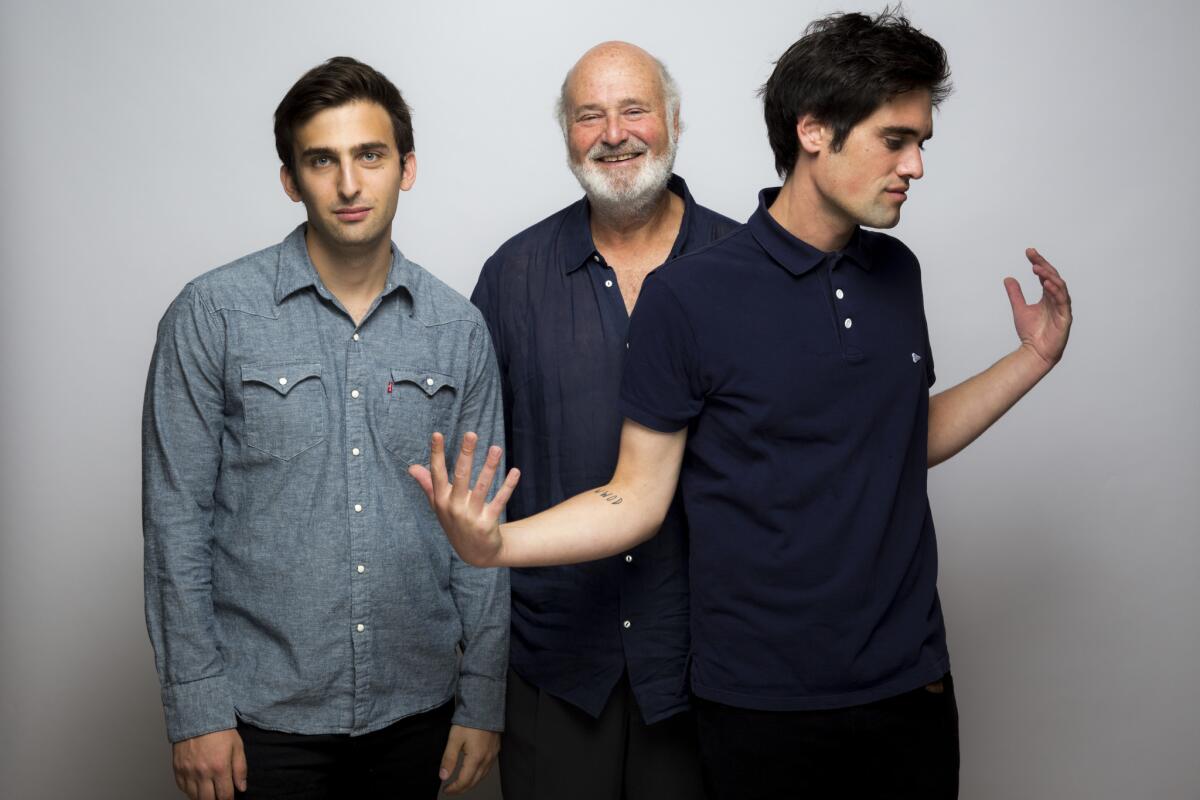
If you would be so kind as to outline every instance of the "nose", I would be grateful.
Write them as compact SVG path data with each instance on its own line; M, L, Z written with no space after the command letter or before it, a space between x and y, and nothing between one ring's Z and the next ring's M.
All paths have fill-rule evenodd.
M348 200L352 199L358 194L360 190L358 178L356 171L356 164L354 159L348 159L342 163L339 169L338 180L338 190L339 194L343 199Z
M612 113L607 115L603 139L605 143L611 146L619 145L627 139L628 135L623 126L623 122L619 113Z
M924 174L922 152L918 146L915 144L908 148L904 156L898 165L897 171L900 176L912 180L920 179Z

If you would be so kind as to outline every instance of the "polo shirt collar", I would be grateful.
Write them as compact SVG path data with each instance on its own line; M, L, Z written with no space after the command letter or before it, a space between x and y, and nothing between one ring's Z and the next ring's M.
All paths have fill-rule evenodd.
M561 264L564 274L569 274L585 265L597 252L590 228L590 208L588 200L585 196L568 208L563 224L559 231L558 242L564 257ZM680 254L687 239L692 212L695 203L684 180L673 173L667 182L667 189L680 197L684 203L684 212L679 231L667 260L673 259Z
M746 224L756 240L778 264L796 276L802 275L830 258L835 259L846 258L867 271L871 271L871 263L865 249L862 228L856 227L849 241L842 249L831 253L820 250L790 233L772 217L768 210L778 196L780 186L761 190L758 207Z
M332 295L321 281L308 253L305 237L307 223L301 223L284 240L280 249L275 296L277 305L296 292L311 287L324 297L332 300ZM411 316L415 303L413 266L403 255L393 242L391 248L392 259L386 284L381 296L385 296L402 288L409 297L409 311Z

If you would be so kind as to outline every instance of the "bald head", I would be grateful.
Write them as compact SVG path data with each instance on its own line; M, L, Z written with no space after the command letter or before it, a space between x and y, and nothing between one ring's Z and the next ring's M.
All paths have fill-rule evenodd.
M673 125L679 110L680 100L678 88L664 64L642 48L626 42L610 41L598 44L587 51L568 72L562 84L556 107L556 113L565 137L577 105L591 101L598 92L609 92L618 87L630 87L631 92L635 87L650 85L655 99L661 103L669 123Z

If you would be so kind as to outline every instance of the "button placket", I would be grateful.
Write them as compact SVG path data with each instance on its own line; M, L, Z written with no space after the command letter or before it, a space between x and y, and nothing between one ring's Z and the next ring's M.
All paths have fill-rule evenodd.
M376 392L367 356L365 328L358 328L346 341L346 399L344 403L345 461L349 510L347 522L348 534L348 565L351 570L349 621L353 625L352 650L354 684L353 715L355 728L368 717L372 663L368 626L371 622L369 583L366 570L372 550L371 539L374 513L367 461L363 456L369 438L368 429L372 392Z

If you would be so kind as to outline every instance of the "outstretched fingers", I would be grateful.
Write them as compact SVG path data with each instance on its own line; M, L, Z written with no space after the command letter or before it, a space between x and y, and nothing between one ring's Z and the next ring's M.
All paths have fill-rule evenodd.
M511 468L508 473L504 481L496 493L488 507L489 512L498 518L503 511L507 502L518 484L520 477L520 470L516 468Z
M482 511L486 502L488 492L490 488L501 460L502 450L499 446L491 446L488 450L483 466L471 491L469 505L473 513L477 514Z
M454 471L454 483L451 489L450 495L455 504L460 504L467 499L470 493L470 480L473 467L474 454L479 436L473 432L468 432L463 437L459 453L456 460Z
M445 461L445 438L440 432L434 432L431 437L430 469L429 467L432 495L431 500L445 493L449 481Z

